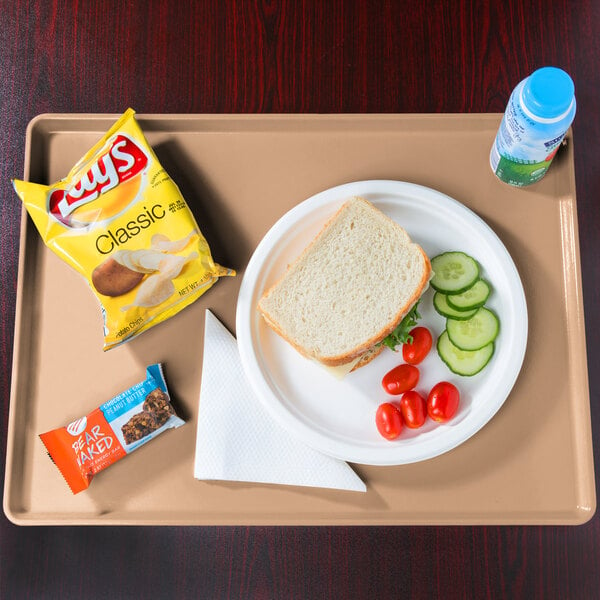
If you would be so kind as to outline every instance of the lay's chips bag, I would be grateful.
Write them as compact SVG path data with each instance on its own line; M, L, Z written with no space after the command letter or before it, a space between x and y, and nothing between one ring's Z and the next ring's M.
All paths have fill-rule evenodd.
M193 302L211 287L220 276L236 275L233 270L222 267L213 261L209 247L178 188L162 167L139 127L133 109L128 109L99 142L78 162L63 180L48 186L14 179L13 185L47 246L85 277L100 302L104 321L104 350L115 347L172 316Z

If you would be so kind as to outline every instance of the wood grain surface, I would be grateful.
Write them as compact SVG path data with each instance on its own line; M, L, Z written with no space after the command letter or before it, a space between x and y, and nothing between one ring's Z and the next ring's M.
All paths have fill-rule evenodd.
M595 463L599 464L600 406L600 311L600 179L598 165L600 65L600 4L594 0L400 1L284 0L140 1L46 0L35 1L0 0L0 443L3 475L9 402L21 207L9 180L22 174L26 125L32 117L45 112L121 112L129 105L141 113L226 113L501 112L515 84L537 67L550 64L569 70L575 82L579 109L574 126L577 190ZM300 598L413 598L592 599L600 596L600 516L579 527L276 527L100 528L16 527L3 516L0 520L0 598Z

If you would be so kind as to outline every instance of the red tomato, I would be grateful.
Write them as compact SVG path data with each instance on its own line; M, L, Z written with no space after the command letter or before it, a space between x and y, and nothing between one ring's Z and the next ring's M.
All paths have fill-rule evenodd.
M380 434L385 438L389 440L396 439L400 434L403 426L402 415L400 409L392 403L387 403L387 402L380 405L377 410L375 419L377 428Z
M410 390L415 387L418 382L420 374L419 369L414 366L406 364L402 364L389 371L382 379L382 385L388 394L394 395L398 395Z
M452 418L455 414L458 408L460 396L458 389L451 383L443 381L435 385L431 390L427 399L427 412L432 419L439 422L445 422Z
M414 365L419 364L428 354L432 346L432 336L429 330L424 327L417 327L412 329L409 334L413 339L412 343L407 343L403 344L402 351L404 361L409 364Z
M427 416L427 404L425 400L420 394L413 390L404 393L400 401L400 406L404 422L409 428L420 428L424 423Z

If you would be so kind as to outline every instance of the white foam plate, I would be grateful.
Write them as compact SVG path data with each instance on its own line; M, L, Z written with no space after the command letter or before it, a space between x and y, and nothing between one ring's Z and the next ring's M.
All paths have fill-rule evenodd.
M521 281L513 261L504 245L490 227L472 211L457 201L435 190L406 182L375 180L350 183L326 190L302 202L283 216L270 230L257 247L245 271L238 299L236 321L238 344L245 373L255 393L273 418L289 432L317 450L349 462L377 465L398 465L430 459L456 447L478 432L498 411L508 396L520 372L527 344L527 306ZM339 381L316 363L303 357L268 327L255 308L263 292L283 274L288 264L298 256L345 200L355 195L364 197L406 229L414 241L421 245L430 258L444 251L461 250L473 256L481 264L483 277L492 284L493 291L486 305L498 315L501 324L495 354L482 372L472 377L456 376L443 364L434 348L420 366L421 376L416 389L425 396L435 383L444 380L454 383L462 393L459 409L452 421L441 425L428 419L424 426L416 430L405 428L399 438L391 442L380 436L375 425L375 412L380 403L399 398L386 394L381 385L383 374L402 362L402 355L387 349L371 363ZM445 319L433 311L431 288L424 295L419 306L420 324L429 327L435 339L445 329Z

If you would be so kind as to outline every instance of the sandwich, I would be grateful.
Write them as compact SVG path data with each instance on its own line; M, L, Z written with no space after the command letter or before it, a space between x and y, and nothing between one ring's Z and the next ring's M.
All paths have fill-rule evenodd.
M430 280L431 264L423 249L413 241L401 226L363 198L354 197L343 204L324 226L318 235L289 267L280 279L264 293L258 304L258 309L267 324L301 354L331 369L338 378L367 364L382 352L386 346L393 349L408 340L408 335L418 318L417 305Z

